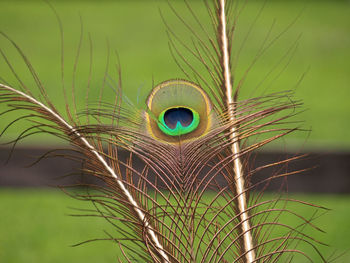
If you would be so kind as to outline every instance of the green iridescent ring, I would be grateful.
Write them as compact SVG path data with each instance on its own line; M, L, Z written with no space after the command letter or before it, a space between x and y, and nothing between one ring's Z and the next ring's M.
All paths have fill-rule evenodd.
M182 106L176 106L178 107L173 107L166 109L159 114L158 121L158 126L162 132L168 135L173 136L178 136L182 135L187 134L195 130L198 126L200 121L200 117L198 113L194 110L190 108Z

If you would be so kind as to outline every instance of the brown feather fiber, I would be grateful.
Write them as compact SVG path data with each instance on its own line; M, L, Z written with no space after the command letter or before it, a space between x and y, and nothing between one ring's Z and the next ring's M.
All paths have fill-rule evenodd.
M280 92L240 101L240 90L247 74L240 80L236 80L233 69L236 64L232 50L237 22L242 7L234 1L204 1L203 5L207 10L209 25L205 24L196 14L189 1L184 1L192 20L182 17L181 12L169 3L171 11L193 38L191 44L184 41L164 19L169 37L169 45L173 58L189 81L198 85L208 92L219 120L208 133L193 140L183 140L182 136L174 137L174 143L167 143L154 138L144 131L147 110L138 108L122 100L121 69L117 66L118 77L115 83L114 97L109 99L104 90L108 83L109 57L102 86L95 104L87 104L92 70L92 46L90 37L90 60L89 81L83 110L77 110L75 87L75 78L82 40L83 26L74 65L74 74L71 92L72 102L68 102L69 91L63 87L66 104L64 112L60 112L51 99L34 68L20 47L4 33L0 35L13 45L30 71L36 87L27 87L21 79L4 51L0 50L2 57L18 83L14 84L3 82L0 86L0 104L7 106L2 115L15 112L17 117L6 126L3 132L19 121L28 120L31 126L19 134L13 145L30 135L39 133L50 134L69 142L73 155L63 155L82 163L81 173L98 179L96 184L87 185L90 190L85 194L77 194L75 198L91 202L95 209L80 211L86 216L102 217L115 228L117 234L108 234L105 239L116 243L121 255L118 262L159 262L163 263L224 262L313 262L308 253L299 249L299 244L306 243L319 257L319 262L327 262L317 247L324 244L313 238L304 228L321 231L313 222L325 208L277 195L269 201L263 198L264 192L275 179L281 182L281 190L286 189L286 178L308 170L294 171L288 170L288 164L303 157L298 155L253 168L255 151L270 143L302 128L299 122L294 121L303 103L294 99L291 91ZM316 208L315 214L310 218L299 214L292 208L296 205ZM294 219L294 225L284 221L285 214ZM201 68L191 64L189 56L198 62ZM62 47L62 83L64 83L63 52ZM259 177L259 183L252 184L252 177ZM123 157L122 153L127 152L127 158ZM54 154L49 152L44 158ZM40 95L34 95L36 89Z

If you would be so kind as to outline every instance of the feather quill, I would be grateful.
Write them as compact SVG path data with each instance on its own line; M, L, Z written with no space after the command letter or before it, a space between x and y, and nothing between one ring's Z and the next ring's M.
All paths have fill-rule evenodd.
M288 119L296 114L295 110L301 103L293 100L291 92L281 92L262 97L239 101L240 82L235 88L232 73L231 49L235 24L231 25L233 1L216 0L211 3L204 1L214 30L214 37L209 33L187 1L185 5L202 33L204 38L169 4L172 11L194 37L191 46L187 44L167 25L172 55L188 80L176 79L165 81L153 87L146 101L146 110L121 104L121 79L117 80L116 97L112 103L102 102L103 94L102 88L97 106L87 107L84 113L86 120L79 119L73 94L73 115L69 107L65 92L67 121L50 101L45 88L31 64L17 44L4 34L22 57L33 77L43 100L37 99L18 76L5 53L1 51L2 56L21 87L17 89L8 84L0 84L0 103L5 104L10 108L6 111L28 112L9 124L10 127L16 120L27 119L32 121L32 127L22 133L15 142L33 133L48 133L67 140L80 155L79 159L83 165L82 171L103 181L102 185L95 185L91 187L101 193L78 197L93 202L97 215L104 218L116 228L118 236L109 238L117 243L126 262L225 262L277 262L281 260L289 262L294 258L288 254L299 254L310 260L309 256L295 247L301 242L311 244L324 263L326 261L314 244L318 242L301 231L306 225L318 230L312 223L313 218L304 218L287 207L287 203L296 203L317 207L300 201L280 198L265 201L261 201L262 191L253 199L253 190L262 185L267 188L269 181L295 174L300 171L285 171L285 166L299 156L250 169L250 155L255 150L298 129L288 127ZM276 167L276 172L253 185L250 179L264 170ZM298 226L290 226L278 221L281 214L289 214L301 221ZM182 53L183 48L201 65L202 70L190 63L187 56ZM280 236L275 236L273 230L276 226L286 232ZM143 163L140 169L135 163L135 157ZM128 152L126 160L122 156L121 151ZM72 89L74 94L75 83L73 78ZM80 55L80 40L77 59ZM63 76L63 59L62 55L62 80ZM74 79L77 65L75 61Z
M153 241L160 254L165 262L169 262L169 258L163 251L162 245L160 243L154 231L150 225L143 211L139 208L139 204L135 201L133 197L125 186L119 175L117 175L115 170L108 164L101 154L101 153L96 150L87 139L83 136L72 126L68 123L56 112L39 101L32 97L20 91L6 85L0 84L0 88L9 91L19 96L12 97L11 100L14 101L18 100L21 101L27 101L34 105L38 105L38 109L33 108L34 112L36 110L42 114L53 122L58 124L64 131L69 137L76 138L71 141L76 141L75 144L79 145L79 144L93 155L101 164L106 171L108 175L105 176L111 176L116 182L121 192L129 203L141 222L143 222L147 233Z
M247 210L247 202L244 177L241 161L239 156L240 154L240 149L236 127L232 127L231 130L230 138L233 142L231 149L233 154L234 162L234 168L236 192L238 196L238 210L240 214L242 225L241 224L244 242L244 253L246 253L247 262L253 262L255 259L255 252L253 248L254 247L251 233L250 221ZM220 39L219 44L220 42L221 59L223 75L223 81L222 85L226 95L226 106L228 110L229 118L233 123L235 120L235 110L234 106L236 103L233 99L233 87L232 83L230 62L229 47L229 42L227 34L226 16L225 9L225 0L220 0L218 12L219 14L219 25L218 30Z

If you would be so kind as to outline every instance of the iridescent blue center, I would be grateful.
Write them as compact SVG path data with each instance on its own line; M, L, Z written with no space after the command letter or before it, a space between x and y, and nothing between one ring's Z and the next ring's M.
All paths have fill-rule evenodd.
M193 114L191 110L187 108L180 107L178 108L172 108L167 110L164 114L164 121L167 127L171 129L175 129L178 124L179 123L180 123L182 127L187 127L192 124L193 120Z
M195 111L193 109L179 106L180 107L175 107L169 108L160 113L158 117L158 126L162 132L168 135L172 136L176 136L183 135L189 133L193 131L198 127L200 120L199 114Z

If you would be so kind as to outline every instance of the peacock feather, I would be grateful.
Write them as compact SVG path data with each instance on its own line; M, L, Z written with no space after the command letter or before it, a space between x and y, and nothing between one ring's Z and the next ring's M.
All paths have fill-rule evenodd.
M317 247L320 242L304 232L305 227L319 230L312 222L316 216L308 218L298 214L289 207L289 203L318 208L314 205L280 196L270 200L262 199L263 191L272 180L282 179L299 172L287 170L288 163L301 158L298 156L253 168L253 152L267 144L299 129L287 120L296 114L300 102L294 99L292 92L280 92L240 101L240 93L245 77L237 81L233 72L232 44L240 6L233 1L216 0L202 2L207 9L212 31L201 22L189 3L185 3L199 30L194 30L170 3L170 8L194 39L191 44L186 44L167 24L170 47L175 61L183 71L185 78L167 80L153 87L146 100L144 109L122 103L121 80L117 80L113 100L99 101L94 105L88 105L80 114L76 107L73 82L73 103L68 103L66 89L66 113L60 112L49 98L46 89L32 65L18 45L3 32L2 37L10 42L19 53L30 72L40 96L33 95L34 87L28 87L19 77L6 54L1 51L1 55L16 79L17 84L0 83L0 102L8 107L4 113L17 112L20 116L8 125L24 119L31 121L32 126L19 135L15 143L31 134L40 133L52 134L69 142L73 149L71 154L64 157L81 161L83 174L97 178L100 183L90 186L93 190L87 195L78 195L79 199L90 201L96 208L95 215L105 218L119 234L107 237L117 244L124 258L120 262L242 262L302 262L311 261L309 255L298 248L299 243L307 243L318 256L319 262L326 262ZM257 183L251 183L253 177L275 167L275 172L264 177ZM281 221L283 213L293 217L296 224L290 225ZM189 63L189 55L200 65ZM141 168L135 164L137 160L142 162ZM127 158L122 157L127 151Z

